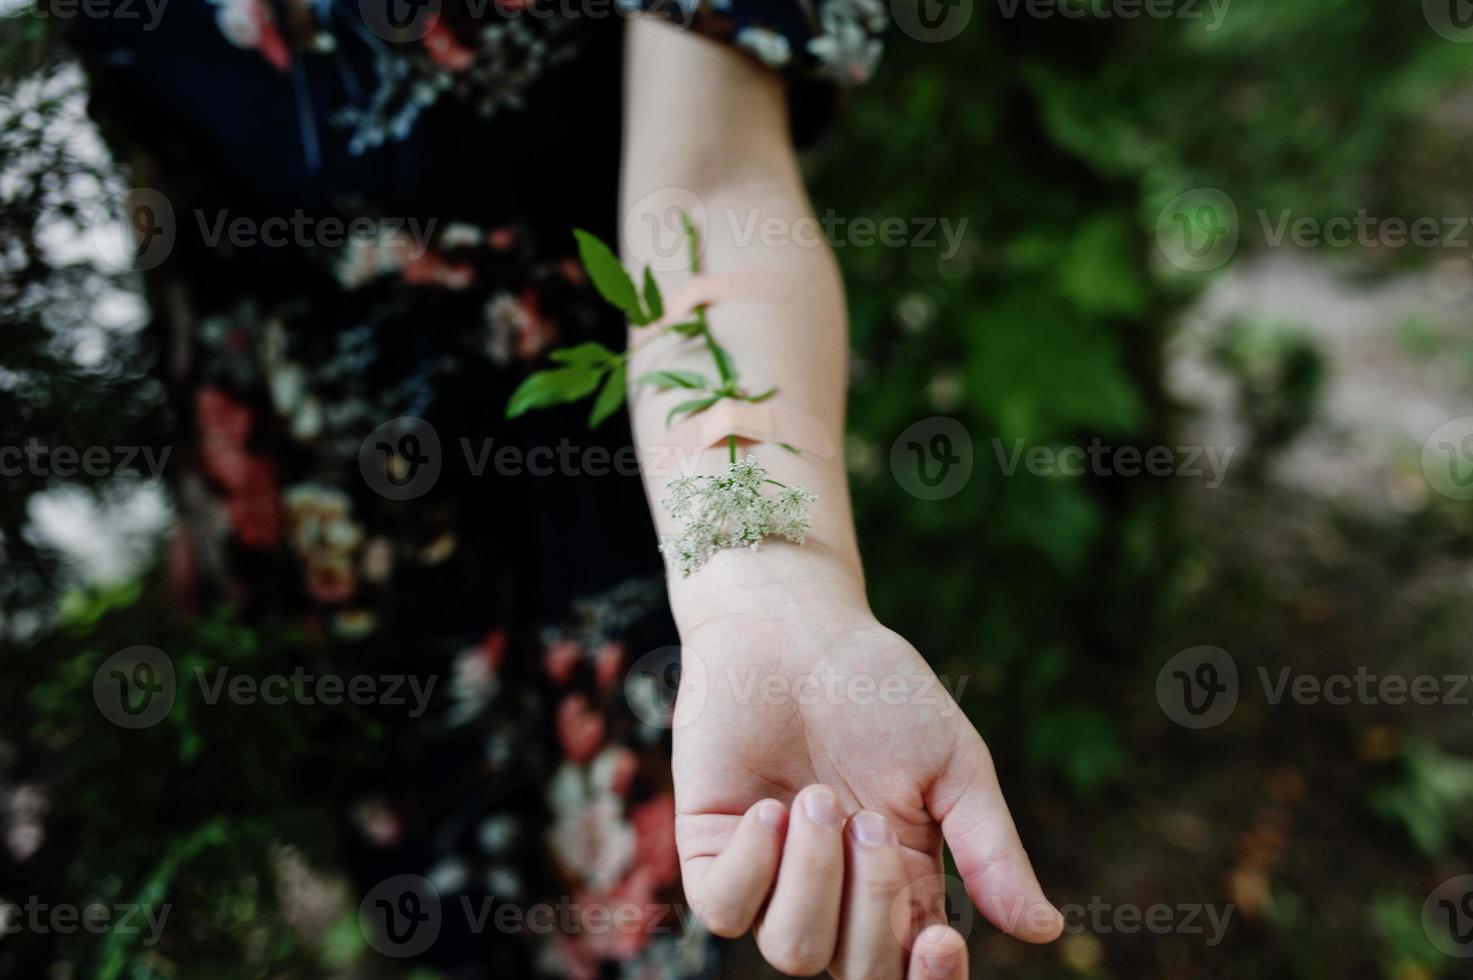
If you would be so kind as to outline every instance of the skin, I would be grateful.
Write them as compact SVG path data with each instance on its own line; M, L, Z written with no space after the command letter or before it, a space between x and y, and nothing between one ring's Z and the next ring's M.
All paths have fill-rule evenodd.
M988 920L1023 941L1049 942L1061 933L1063 919L1043 895L1003 798L986 746L914 647L875 620L866 598L841 455L826 460L766 445L749 448L779 481L803 484L820 495L808 544L768 543L759 551L724 551L694 575L669 580L670 598L686 656L674 721L676 832L686 895L698 917L716 934L733 938L752 930L764 958L781 973L849 978L960 978L969 975L964 938L942 922L943 847L949 848L967 893ZM782 80L735 51L652 20L635 20L627 33L622 201L625 259L632 268L655 262L667 297L690 275L670 268L670 242L654 235L670 206L698 207L705 273L777 268L797 287L782 302L730 303L710 308L710 323L755 391L777 384L783 404L818 419L841 445L847 362L847 326L842 286L830 248L790 234L783 243L739 238L754 216L790 227L812 215L792 148ZM712 372L709 355L697 344L675 338L646 339L636 328L630 376L668 367ZM682 396L639 386L630 391L636 442L647 452L667 443L666 413ZM672 473L646 469L646 486L661 534L674 528L659 504ZM695 459L696 473L721 472L728 458L723 446Z

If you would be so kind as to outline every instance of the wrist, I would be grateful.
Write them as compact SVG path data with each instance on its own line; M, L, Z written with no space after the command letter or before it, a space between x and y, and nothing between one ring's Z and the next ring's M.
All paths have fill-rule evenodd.
M852 548L839 550L812 538L802 546L780 541L765 542L760 549L728 549L715 554L705 566L687 577L674 573L667 579L671 609L682 636L759 616L763 619L853 617L871 618L859 558Z

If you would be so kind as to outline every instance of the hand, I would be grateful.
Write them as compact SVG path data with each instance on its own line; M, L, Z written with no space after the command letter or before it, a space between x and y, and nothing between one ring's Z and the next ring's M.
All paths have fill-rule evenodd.
M687 655L674 717L676 833L686 895L698 917L716 934L733 938L755 926L759 950L778 971L796 976L828 971L838 978L964 978L968 972L960 935L937 926L944 916L942 845L949 845L971 901L999 928L1026 941L1047 942L1059 936L1063 920L1041 891L1000 792L988 751L980 737L915 649L872 618L854 576L824 556L774 547L758 556L731 553L671 591ZM748 568L760 567L762 585L749 585ZM940 972L926 972L922 960L936 958Z

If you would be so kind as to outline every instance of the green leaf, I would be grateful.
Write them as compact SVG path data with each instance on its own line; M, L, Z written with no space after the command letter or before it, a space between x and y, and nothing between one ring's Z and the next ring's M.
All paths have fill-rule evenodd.
M663 300L658 286L654 279L650 268L646 267L644 271L644 281L643 290L648 322L653 322L660 319L664 315Z
M525 379L511 395L506 408L506 418L516 418L529 410L556 404L576 401L593 391L600 379L601 372L581 367L569 367L537 372Z
M748 396L744 399L751 403L758 403L766 401L775 395L778 389L774 387L755 395Z
M700 332L702 328L700 323L695 321L690 321L672 325L668 328L678 334L684 336L691 336Z
M724 348L713 341L711 351L723 380L730 381L735 379L736 373L734 366L728 354Z
M629 320L637 325L648 323L640 304L634 283L610 248L594 236L580 229L575 229L574 233L582 263L599 294L607 301L625 313Z
M695 413L709 407L719 400L719 395L704 398L689 400L676 405L670 411L667 416L667 427L678 415Z
M596 428L623 405L626 394L627 369L621 362L609 373L594 403L589 420L590 428Z
M710 387L710 380L698 372L674 370L662 370L641 375L637 382L643 384L652 384L667 388L674 387L702 390Z
M571 347L554 350L548 355L552 361L579 367L595 367L603 365L615 358L615 353L601 343L590 341Z

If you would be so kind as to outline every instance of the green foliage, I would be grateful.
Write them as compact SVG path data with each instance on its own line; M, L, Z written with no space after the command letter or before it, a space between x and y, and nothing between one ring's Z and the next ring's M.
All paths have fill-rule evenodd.
M1310 424L1318 407L1327 371L1326 361L1307 332L1297 326L1259 318L1238 318L1226 325L1212 351L1215 360L1236 383L1239 409L1255 450L1271 452L1287 445Z
M590 413L589 426L595 428L622 406L626 398L627 366L621 361L608 374Z
M635 286L617 257L607 245L586 231L577 228L574 233L582 263L596 289L604 299L624 313L636 326L648 323L653 317L642 308ZM654 284L647 271L645 279L647 295ZM655 303L659 303L657 289ZM650 304L652 312L654 304Z
M1323 218L1364 208L1375 214L1448 214L1444 188L1461 187L1469 146L1426 115L1473 72L1459 45L1441 40L1415 10L1337 0L1284 0L1269 5L1232 5L1216 30L1192 18L1009 17L983 4L965 32L944 44L891 43L879 79L847 104L842 128L819 152L811 173L815 201L850 216L926 218L965 228L956 247L837 248L847 284L856 367L851 385L849 441L856 507L874 604L884 620L956 670L997 681L968 687L968 706L985 730L1027 747L1025 770L1084 791L1093 773L1126 773L1130 754L1096 748L1126 743L1118 713L1089 714L1093 675L1135 663L1152 645L1158 612L1171 605L1184 552L1173 517L1176 480L1001 474L996 453L1014 446L1173 445L1174 407L1161 388L1163 353L1179 313L1215 276L1171 267L1156 242L1157 219L1168 201L1194 188L1221 188L1235 204L1243 239L1226 272L1264 246L1259 211ZM1283 337L1259 354L1272 365L1253 386L1241 375L1242 405L1261 451L1280 449L1312 418L1322 382L1323 361L1309 346ZM899 491L888 466L891 446L906 426L935 414L957 418L971 434L974 470L966 490L944 501L918 500ZM1018 699L1016 684L1042 650L1065 650L1036 695ZM1060 735L1076 725L1090 737Z
M604 365L594 366L576 365L563 368L540 371L531 375L521 383L508 400L506 414L508 418L515 418L530 410L580 400L597 389L604 372Z
M336 815L388 758L404 751L404 765L434 733L389 732L370 707L320 705L288 711L262 703L221 710L207 705L197 679L218 677L218 672L291 675L294 670L345 675L371 669L294 631L265 624L240 625L227 608L186 624L174 623L139 597L154 593L136 588L69 594L62 628L30 645L6 650L6 685L0 692L6 742L29 746L26 761L52 788L48 825L68 829L66 847L45 847L27 864L24 892L49 902L169 905L168 924L157 946L145 946L142 934L113 930L100 937L81 932L63 937L25 932L8 938L6 951L21 963L71 962L85 977L118 978L206 975L231 980L270 975L321 976L314 951L302 948L282 915L271 870L285 846L324 868L338 865ZM136 643L139 636L168 651L176 676L177 699L161 723L134 732L117 728L98 711L91 692L96 671L110 653Z
M595 428L624 404L629 351L617 355L600 344L590 342L550 352L549 359L566 367L537 371L524 380L510 396L505 414L512 419L530 410L581 400L601 385L588 421ZM737 372L728 352L711 332L703 306L695 309L693 321L657 326L658 332L702 340L720 377L718 383L695 371L665 370L643 374L635 382L663 389L678 388L702 392L702 396L677 403L667 414L667 426L679 418L700 412L726 399L760 403L776 394L775 387L753 396L737 386ZM611 249L593 235L577 229L574 233L584 267L601 296L622 312L634 326L648 326L663 318L664 302L652 271L647 267L643 274L643 305L631 279ZM698 233L687 215L682 212L682 223L695 273L700 271ZM734 436L730 441L731 462L736 463L736 444Z
M711 386L710 380L697 372L673 370L663 370L655 372L646 373L639 378L639 383L653 385L664 388L678 387L690 389L702 390Z
M1388 980L1402 980L1407 977L1440 977L1450 961L1429 942L1423 925L1421 904L1404 895L1386 893L1375 896L1372 902L1371 911L1374 927L1381 940L1381 974Z
M1128 754L1115 719L1102 708L1091 705L1069 704L1049 704L1026 734L1026 757L1034 764L1059 772L1073 791L1082 795L1096 791L1121 773L1128 759Z
M1447 854L1458 836L1459 820L1473 803L1473 760L1451 755L1424 741L1417 740L1409 743L1403 753L1402 770L1397 780L1379 789L1369 800L1372 811L1379 817L1398 826L1423 853L1433 858Z

